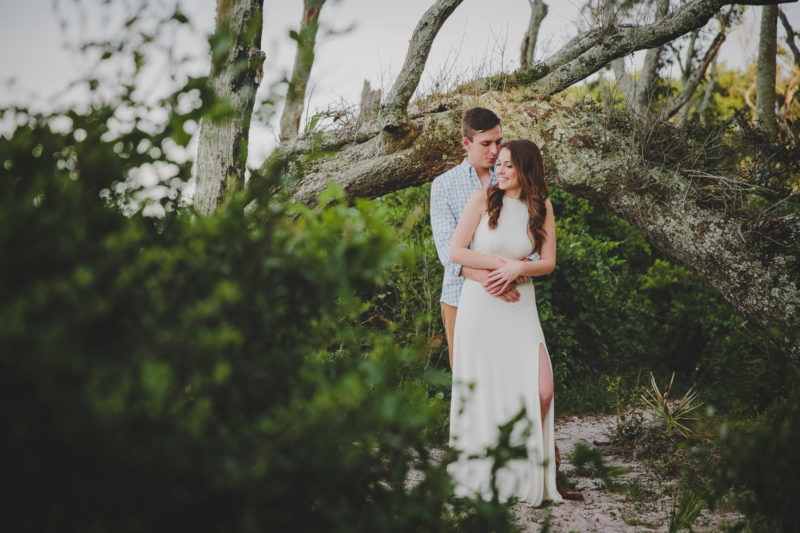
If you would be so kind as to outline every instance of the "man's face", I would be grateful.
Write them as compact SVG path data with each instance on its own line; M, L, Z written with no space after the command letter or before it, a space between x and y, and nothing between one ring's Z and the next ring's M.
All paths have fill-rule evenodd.
M463 145L467 151L467 157L469 164L476 168L490 169L494 167L502 140L502 130L499 124L492 129L481 132L475 133L472 140L465 137L462 140Z

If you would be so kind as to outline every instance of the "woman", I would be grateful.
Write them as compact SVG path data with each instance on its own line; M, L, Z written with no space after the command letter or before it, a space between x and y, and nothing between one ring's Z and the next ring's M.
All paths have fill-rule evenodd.
M511 445L525 445L529 458L511 461L496 474L496 485L501 502L515 498L534 506L540 505L545 498L558 503L563 500L556 489L553 426L553 380L550 362L538 316L533 284L519 283L520 300L510 304L488 293L527 276L538 276L552 273L556 260L556 242L554 217L545 182L541 154L536 144L527 140L513 140L502 145L496 164L497 184L474 194L465 206L451 242L450 260L461 265L492 270L485 284L466 279L459 304L454 335L453 386L450 424L450 445L463 453L448 469L457 482L456 495L463 496L479 494L488 499L492 496L491 481L492 460L485 457L485 450L497 444L499 426L507 423L524 409L525 417L515 425L511 435ZM523 261L533 251L539 252L541 261Z

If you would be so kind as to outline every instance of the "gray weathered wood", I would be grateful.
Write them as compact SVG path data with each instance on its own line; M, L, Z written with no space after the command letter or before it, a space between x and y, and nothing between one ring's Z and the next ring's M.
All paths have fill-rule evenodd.
M574 50L563 50L543 62L540 68L544 74L531 86L534 91L543 96L557 93L593 74L615 59L639 50L658 47L682 35L705 25L719 10L724 5L730 4L730 0L693 0L685 4L665 18L651 24L635 26L620 26L600 29L594 33L592 38L578 38L573 45L577 50L578 45L586 50L565 63L560 63L556 60L574 55ZM777 4L776 0L754 0L746 3L752 5Z
M548 12L548 6L541 0L528 0L531 7L531 14L528 28L522 40L521 48L520 63L522 67L528 67L534 63L534 55L540 27Z
M403 66L392 88L380 108L380 121L385 132L392 134L397 133L402 134L408 124L407 108L412 96L418 85L434 39L444 23L453 11L461 4L462 0L437 0L435 4L429 8L419 21L412 36Z
M297 50L292 75L288 85L285 103L280 122L280 138L284 140L297 136L304 107L307 86L314 60L316 39L320 12L325 0L304 0L303 14L301 21L300 29L297 33Z
M381 93L380 89L373 90L368 80L364 80L361 95L359 109L359 119L362 123L367 122L371 122L378 119L380 105Z
M218 0L216 33L221 43L230 38L230 45L221 50L212 51L212 65L209 82L214 93L220 104L229 106L231 111L216 119L204 118L201 124L196 165L196 186L194 205L199 212L206 214L211 213L235 191L243 187L248 143L249 125L257 89L263 74L262 69L265 55L260 49L261 33L263 21L263 0Z

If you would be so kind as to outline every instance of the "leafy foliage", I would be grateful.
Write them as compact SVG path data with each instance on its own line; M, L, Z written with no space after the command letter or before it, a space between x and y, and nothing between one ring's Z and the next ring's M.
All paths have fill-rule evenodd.
M582 442L577 442L572 453L570 455L570 461L574 466L575 475L599 478L602 487L612 491L622 491L625 487L616 479L627 472L626 468L620 467L610 466L605 463L601 452L597 449L593 448Z
M694 380L717 409L747 411L765 407L781 387L780 375L761 343L713 289L686 268L673 263L651 248L638 231L600 206L556 189L552 191L558 234L558 267L553 274L534 280L538 308L553 363L556 389L555 406L560 411L577 412L614 410L617 394L606 386L604 376L618 377L620 389L631 388L652 370L657 377L675 371ZM394 228L399 239L416 254L413 268L393 267L387 274L388 282L382 289L363 295L374 304L362 318L391 332L401 342L415 348L420 359L407 379L424 381L433 395L449 396L449 373L438 302L442 271L433 245L428 218L429 185L396 192L374 202L388 208L386 222ZM734 371L735 366L754 358L764 364L752 365L753 377ZM747 396L756 400L752 404L743 403L738 390L747 390ZM442 439L447 427L442 426Z
M0 163L5 171L0 182L0 294L0 382L5 428L0 439L5 477L15 494L1 504L10 528L43 531L168 531L177 527L203 531L323 530L332 531L486 530L507 528L505 509L487 502L462 501L455 515L450 512L451 488L445 461L430 457L430 439L447 405L415 382L402 383L415 352L398 346L391 336L359 322L368 305L356 295L381 285L386 270L410 260L383 219L387 212L364 200L348 206L334 189L321 198L317 210L288 205L279 198L280 164L269 174L253 176L248 193L235 197L225 210L205 218L179 206L179 196L164 195L162 218L144 217L145 204L133 201L141 191L116 194L117 184L155 153L138 151L140 130L111 134L107 126L114 110L101 106L68 114L72 125L64 132L53 127L61 116L33 117L17 110L15 132L0 142ZM171 131L167 127L146 138L150 144L166 141ZM411 468L419 472L419 482L408 485ZM188 175L188 166L178 166L178 180ZM126 217L119 205L133 209Z
M800 496L800 464L797 459L798 426L796 422L800 416L800 395L796 390L787 398L778 400L755 423L741 422L729 422L720 427L720 441L717 460L706 462L706 471L711 481L711 497L718 501L731 489L736 490L738 505L748 516L750 529L754 531L795 531L800 517L797 503Z

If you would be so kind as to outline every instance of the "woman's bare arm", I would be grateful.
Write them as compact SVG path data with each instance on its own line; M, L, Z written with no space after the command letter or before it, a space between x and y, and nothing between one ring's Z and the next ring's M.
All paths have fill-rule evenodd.
M492 272L488 277L485 285L487 290L499 286L504 287L513 282L521 276L540 276L550 274L556 267L556 242L555 225L552 205L549 199L545 200L546 214L543 227L545 234L540 253L542 259L535 261L528 261L522 260L508 261L503 265Z
M482 215L486 210L487 199L485 191L479 190L470 197L461 215L450 244L449 257L450 261L469 267L484 269L497 269L505 263L501 258L477 252L468 248Z

